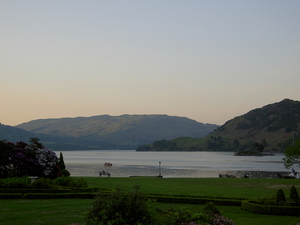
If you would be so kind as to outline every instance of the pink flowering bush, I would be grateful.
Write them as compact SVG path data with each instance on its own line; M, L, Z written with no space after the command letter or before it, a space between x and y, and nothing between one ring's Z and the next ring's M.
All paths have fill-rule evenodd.
M216 214L214 215L210 218L210 224L213 225L235 225L234 221L233 221L230 219L226 217Z

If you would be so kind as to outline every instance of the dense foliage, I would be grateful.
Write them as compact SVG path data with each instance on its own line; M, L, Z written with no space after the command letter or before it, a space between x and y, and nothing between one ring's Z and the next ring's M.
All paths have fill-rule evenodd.
M60 168L56 165L58 160L58 159L55 153L41 144L37 138L31 138L28 144L24 142L18 142L15 144L11 142L4 141L0 141L0 178L29 176L48 177L54 178L61 175Z
M286 168L288 168L292 167L295 163L299 162L300 158L300 139L298 139L298 141L294 144L296 145L290 145L284 152L286 157L284 159L284 164Z
M135 225L142 224L146 225L154 224L154 218L149 209L147 204L142 197L141 193L139 191L137 185L134 190L126 193L120 188L116 188L109 196L105 196L104 193L100 193L91 204L88 210L87 220L87 224L99 224L108 225L112 224L119 225Z
M284 193L282 189L280 189L277 191L276 198L276 205L282 205L286 203L286 198Z
M295 187L296 186L292 186L290 190L290 194L289 198L294 201L297 202L298 202L299 198L297 190Z

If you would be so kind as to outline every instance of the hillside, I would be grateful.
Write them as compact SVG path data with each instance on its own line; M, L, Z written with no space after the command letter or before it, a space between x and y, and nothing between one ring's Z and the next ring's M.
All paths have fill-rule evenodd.
M28 142L29 138L34 137L35 137L35 134L33 132L29 132L19 128L13 127L6 125L0 124L0 140L6 140L11 142L15 142L19 141Z
M104 115L100 116L70 118L50 119L42 119L32 121L18 125L17 127L34 133L38 135L47 135L55 138L46 144L51 146L56 149L58 149L55 139L58 139L60 143L77 145L76 150L80 145L82 149L136 149L139 145L143 145L161 139L171 139L183 136L195 137L196 138L204 137L219 126L212 124L204 124L184 117L180 117L164 115L129 115L115 116Z
M174 139L169 141L163 140L157 141L148 145L141 146L136 150L141 151L155 150L153 151L182 151L180 150L190 151L194 150L201 151L236 151L253 150L256 142L264 147L264 151L283 151L288 145L292 143L292 137L294 133L296 138L300 136L300 102L287 99L285 99L280 102L264 106L264 107L255 109L243 115L234 118L228 121L222 126L204 138L186 138Z

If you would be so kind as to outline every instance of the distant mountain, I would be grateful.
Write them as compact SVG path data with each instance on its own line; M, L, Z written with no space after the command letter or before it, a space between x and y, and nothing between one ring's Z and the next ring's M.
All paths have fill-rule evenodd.
M12 142L17 142L19 141L28 142L29 139L36 136L36 134L32 132L26 131L22 129L6 125L0 124L0 140L6 140Z
M45 140L41 139L42 143L52 148L61 150L68 149L135 149L140 145L147 144L159 139L172 139L177 137L186 136L198 138L204 137L218 127L218 125L212 124L205 124L183 117L163 115L129 115L115 116L103 115L101 116L69 118L51 119L44 119L36 120L21 124L15 127L32 132L38 136L44 135Z
M264 107L255 109L243 115L234 118L228 121L222 126L204 138L177 138L169 141L163 140L159 140L147 145L141 146L136 150L140 151L154 150L159 151L177 150L190 151L243 151L255 148L255 143L264 146L264 151L283 151L288 145L292 143L292 135L296 138L300 138L300 102L287 99L285 99L280 102L264 106Z

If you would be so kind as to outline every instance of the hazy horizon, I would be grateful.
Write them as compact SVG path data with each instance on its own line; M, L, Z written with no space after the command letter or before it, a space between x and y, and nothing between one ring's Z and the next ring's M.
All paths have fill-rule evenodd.
M274 0L232 1L227 0L205 1L175 1L171 0L159 1L140 1L132 0L124 1L80 0L50 1L0 1L0 22L1 36L0 67L1 79L0 100L1 104L0 123L12 126L38 119L104 115L117 116L125 114L163 114L190 118L199 122L222 125L230 119L266 105L281 101L286 98L299 101L300 73L300 1L295 0L285 1Z

